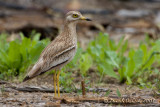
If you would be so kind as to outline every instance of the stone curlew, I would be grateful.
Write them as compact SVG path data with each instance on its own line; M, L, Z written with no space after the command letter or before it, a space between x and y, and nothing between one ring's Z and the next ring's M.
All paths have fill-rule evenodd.
M48 71L54 70L57 72L55 72L53 77L54 79L54 85L55 97L57 96L56 87L57 84L58 96L59 98L60 96L59 83L59 79L61 68L72 60L75 55L77 47L77 38L76 29L76 25L78 21L83 20L91 21L90 19L83 17L81 13L77 11L71 11L66 14L63 29L62 27L62 32L44 49L41 54L37 62L36 63L24 79L23 81L27 81L28 80L44 73Z

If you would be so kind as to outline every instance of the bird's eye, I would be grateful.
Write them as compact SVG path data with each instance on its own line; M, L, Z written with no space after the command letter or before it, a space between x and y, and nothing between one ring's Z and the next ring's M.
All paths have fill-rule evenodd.
M79 16L77 14L73 14L72 16L73 18L77 18Z

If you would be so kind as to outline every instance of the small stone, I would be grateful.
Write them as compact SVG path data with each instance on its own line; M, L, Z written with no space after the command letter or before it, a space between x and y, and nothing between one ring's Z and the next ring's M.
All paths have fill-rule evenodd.
M84 103L85 107L91 107L91 104L88 102L86 102Z

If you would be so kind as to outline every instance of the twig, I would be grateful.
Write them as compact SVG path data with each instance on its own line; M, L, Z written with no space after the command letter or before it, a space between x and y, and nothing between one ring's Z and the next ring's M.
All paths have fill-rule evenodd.
M84 97L86 98L67 98L57 99L62 101L60 102L62 103L73 104L77 103L75 104L82 102L93 102L97 103L112 104L144 104L155 103L155 99L153 98L146 99L137 97L133 98L127 97L128 98L123 97L125 98L117 98L113 97L115 98L107 97L99 97L101 98L89 97L90 98Z
M29 92L43 92L54 93L54 87L50 88L46 87L30 86L25 86L17 87L19 86L14 86L10 85L12 86L4 87L5 92L6 91L10 91L10 89L13 89L18 91ZM109 90L108 88L91 88L87 89L86 87L86 91L89 92L105 92ZM65 92L66 93L65 89L61 88L60 91L61 93ZM81 90L82 89L77 89L72 91L73 92L75 92L75 93Z
M10 84L10 83L6 81L0 80L0 84Z
M83 98L84 98L86 94L85 89L85 84L83 79L81 82L82 92Z

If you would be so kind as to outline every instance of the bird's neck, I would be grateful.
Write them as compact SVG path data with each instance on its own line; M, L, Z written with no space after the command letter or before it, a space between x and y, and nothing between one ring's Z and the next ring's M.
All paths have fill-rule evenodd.
M74 22L76 23L72 22L74 23L68 23L66 22L64 26L64 30L68 30L70 33L75 34L76 34L76 24L78 23Z
M69 38L70 38L75 42L77 42L77 38L76 27L76 23L65 23L65 24L62 31L64 31L61 33L63 33Z

